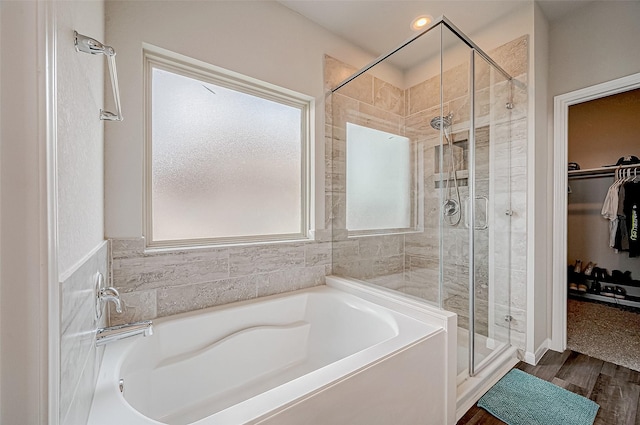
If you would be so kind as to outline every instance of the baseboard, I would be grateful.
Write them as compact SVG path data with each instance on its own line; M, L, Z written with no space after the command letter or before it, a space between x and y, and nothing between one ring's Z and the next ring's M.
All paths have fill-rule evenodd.
M527 363L535 366L549 349L551 342L549 339L545 339L541 345L536 349L535 354L529 351L525 352L524 358L523 360Z

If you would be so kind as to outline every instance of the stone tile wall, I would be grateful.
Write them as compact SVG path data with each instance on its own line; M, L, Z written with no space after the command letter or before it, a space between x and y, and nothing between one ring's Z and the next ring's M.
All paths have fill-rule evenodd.
M111 240L111 269L112 283L120 292L124 305L122 315L110 310L110 325L162 317L188 311L310 287L323 284L325 275L330 274L331 256L331 243L315 241L288 243L274 243L224 247L145 252L144 238Z
M372 282L391 289L402 290L404 286L405 248L405 234L349 236L346 227L346 126L347 122L394 134L405 135L405 112L407 105L407 91L369 74L365 73L354 80L332 95L330 100L326 102L325 120L327 134L334 136L327 138L325 147L326 157L326 179L330 184L326 185L330 193L332 209L328 215L327 227L333 229L333 274ZM327 91L358 70L332 57L325 56L325 87ZM419 153L419 145L411 138L411 148L414 156ZM412 193L414 201L418 198L418 193Z

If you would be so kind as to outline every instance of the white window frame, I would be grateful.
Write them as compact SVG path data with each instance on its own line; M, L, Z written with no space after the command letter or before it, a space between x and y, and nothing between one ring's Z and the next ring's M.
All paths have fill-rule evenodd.
M312 148L313 144L312 119L314 111L314 98L200 61L150 45L145 45L143 49L144 87L144 140L144 233L146 248L173 248L232 245L307 240L311 239L312 185ZM300 109L301 113L301 195L300 203L301 219L299 231L294 233L267 235L252 235L236 237L205 237L193 239L161 240L154 240L153 233L152 172L152 69L158 69L213 84Z

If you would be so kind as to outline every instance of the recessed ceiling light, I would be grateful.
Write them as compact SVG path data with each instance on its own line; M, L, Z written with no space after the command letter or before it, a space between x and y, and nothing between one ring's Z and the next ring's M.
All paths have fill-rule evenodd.
M419 30L424 28L428 25L433 21L433 18L429 15L420 15L413 20L410 26L412 30Z

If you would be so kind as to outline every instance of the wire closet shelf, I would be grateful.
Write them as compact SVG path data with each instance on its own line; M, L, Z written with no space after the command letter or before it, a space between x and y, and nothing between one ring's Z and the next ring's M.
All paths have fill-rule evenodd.
M568 171L568 179L588 178L607 177L613 176L617 179L620 178L620 174L623 173L627 176L636 177L640 178L640 164L631 164L633 165L608 166L588 169L574 170Z

